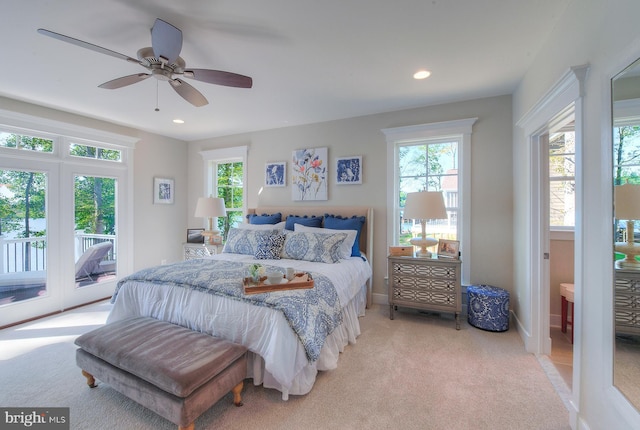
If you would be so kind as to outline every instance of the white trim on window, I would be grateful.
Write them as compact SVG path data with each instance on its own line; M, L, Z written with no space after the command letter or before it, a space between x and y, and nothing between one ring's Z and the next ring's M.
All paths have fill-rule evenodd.
M221 163L219 162L239 161L243 161L243 200L242 209L243 215L246 214L247 184L247 162L248 146L236 146L238 147L233 147L201 151L200 154L203 158L204 166L203 191L204 189L207 196L211 194L215 191L211 188L214 181L213 175L214 173L210 167L211 162Z
M471 191L470 175L471 169L471 139L472 127L478 118L456 120L384 129L380 130L385 134L387 142L387 207L391 209L392 213L387 213L387 242L390 246L396 243L394 223L400 216L395 213L396 203L398 199L398 164L396 146L405 143L416 142L427 139L454 137L461 138L458 157L459 170L458 174L461 197L459 201L458 226L458 235L460 242L460 250L462 254L462 284L468 283L470 279L470 251Z

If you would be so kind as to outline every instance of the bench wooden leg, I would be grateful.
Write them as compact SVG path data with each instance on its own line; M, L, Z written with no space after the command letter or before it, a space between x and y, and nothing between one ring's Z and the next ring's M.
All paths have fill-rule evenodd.
M241 392L243 388L243 381L240 382L240 383L235 386L232 390L234 398L233 400L234 404L238 407L243 405L241 396Z
M95 378L89 373L84 370L82 370L82 374L87 380L87 384L90 388L94 388L98 385L95 382Z

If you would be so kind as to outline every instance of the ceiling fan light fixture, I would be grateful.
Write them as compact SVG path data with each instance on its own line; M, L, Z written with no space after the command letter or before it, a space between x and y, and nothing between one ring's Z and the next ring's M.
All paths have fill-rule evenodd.
M184 124L185 121L181 119L177 118L175 119L173 119L173 123L178 124Z
M413 74L414 79L419 80L425 79L429 77L431 74L431 72L427 70L420 70Z

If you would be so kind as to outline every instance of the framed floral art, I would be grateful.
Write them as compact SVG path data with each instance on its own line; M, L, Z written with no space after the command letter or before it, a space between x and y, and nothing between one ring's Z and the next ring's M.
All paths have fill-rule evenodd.
M295 201L324 200L328 200L328 190L327 181L328 177L327 160L328 149L325 147L317 148L301 149L293 152L291 173L292 189L292 199Z

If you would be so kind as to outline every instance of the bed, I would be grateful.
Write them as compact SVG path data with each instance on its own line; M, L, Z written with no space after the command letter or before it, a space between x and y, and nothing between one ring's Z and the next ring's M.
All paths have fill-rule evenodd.
M336 368L339 356L346 345L355 343L360 333L359 319L371 303L373 209L365 207L297 207L259 207L248 211L251 219L239 228L230 231L222 253L208 257L145 269L128 276L120 281L112 298L113 307L106 323L139 316L149 316L244 345L249 349L247 377L253 379L254 384L279 390L284 401L291 395L305 395L312 389L318 372ZM297 271L309 272L314 278L314 288L245 295L241 282L250 266L257 263L267 270L283 270L291 266ZM274 224L278 212L282 219Z

